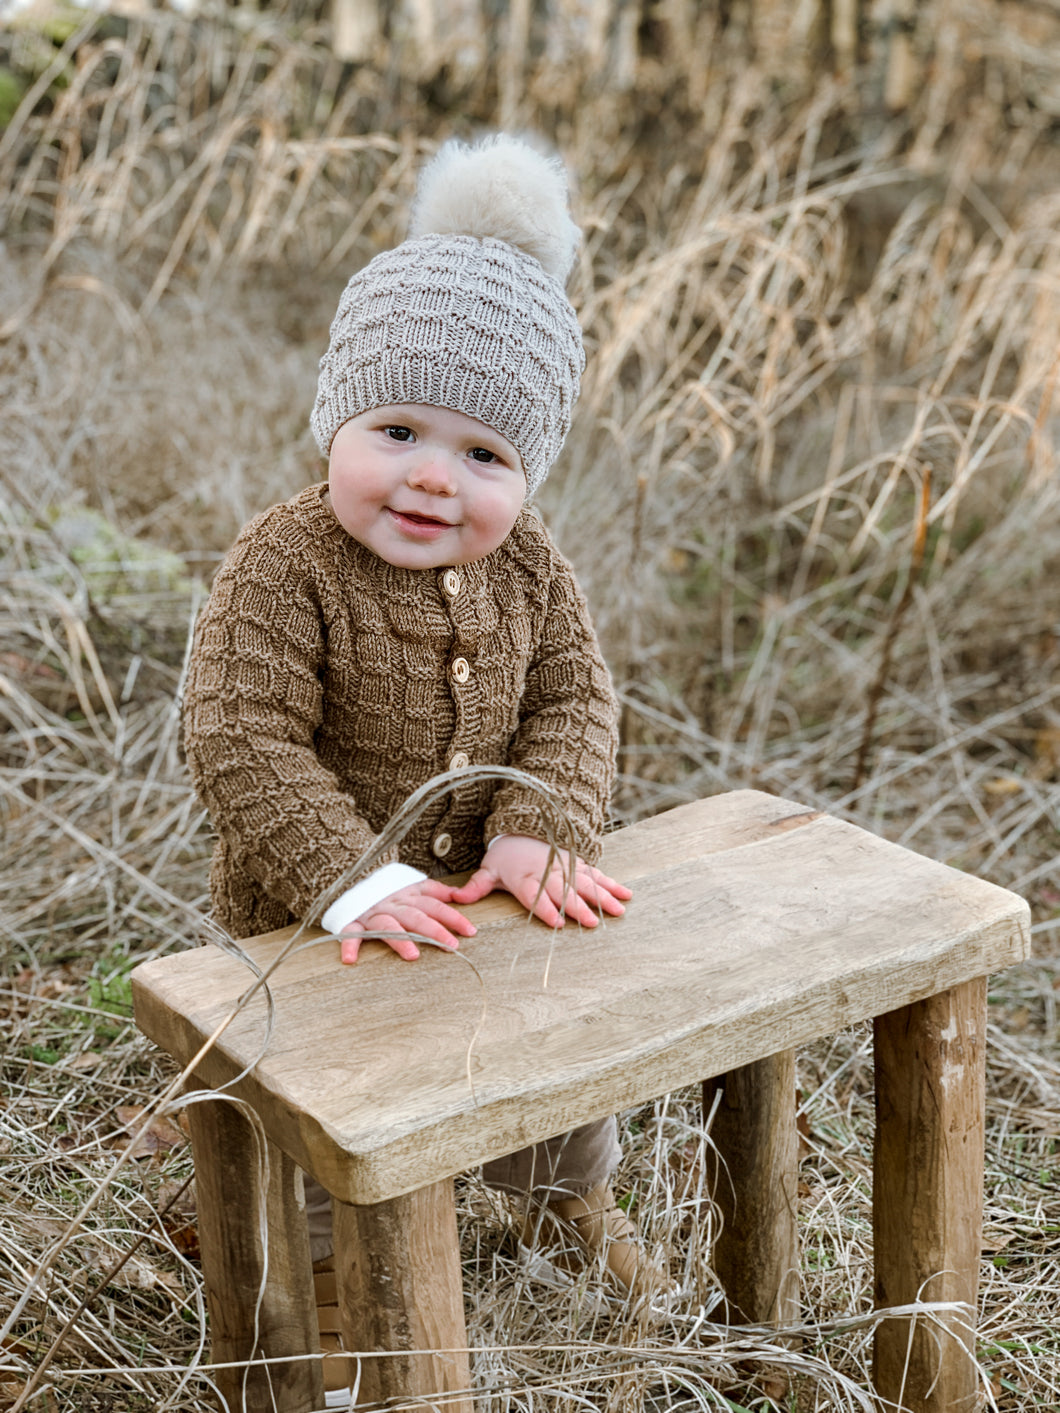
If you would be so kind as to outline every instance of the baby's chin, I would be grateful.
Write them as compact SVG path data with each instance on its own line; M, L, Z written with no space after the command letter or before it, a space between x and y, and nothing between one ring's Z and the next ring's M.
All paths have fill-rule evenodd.
M377 559L394 568L410 571L433 571L445 568L456 567L472 562L471 558L461 556L452 552L447 553L440 547L390 545L377 543L370 538L363 538L351 534L351 538Z
M472 540L451 531L445 531L438 535L424 540L396 533L361 535L347 529L347 533L364 548L389 565L399 569L429 571L452 567L458 568L485 560L507 540L511 530L501 537L478 537Z

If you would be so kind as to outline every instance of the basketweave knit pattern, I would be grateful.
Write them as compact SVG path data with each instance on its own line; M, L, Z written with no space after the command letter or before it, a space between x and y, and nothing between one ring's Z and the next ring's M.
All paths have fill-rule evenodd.
M400 403L424 403L461 412L486 424L511 442L523 460L528 496L535 492L558 455L568 431L585 361L578 319L561 285L535 258L498 239L426 235L377 256L348 282L331 326L329 347L322 360L311 426L322 453L327 457L335 434L347 419L381 406Z
M198 624L185 695L185 739L189 768L218 836L210 881L216 918L236 937L255 936L312 914L317 898L350 867L409 795L463 750L473 763L517 765L552 786L569 811L581 856L596 862L613 775L617 740L615 700L584 601L571 570L534 514L524 512L504 544L484 560L460 567L461 590L454 599L443 588L444 571L403 570L387 564L346 535L323 500L319 484L265 512L244 529L219 572ZM475 868L493 835L506 832L545 838L548 824L538 798L521 786L484 782L459 787L423 815L394 856L435 876ZM435 857L431 844L444 830L454 841L443 861ZM458 656L470 665L467 681L454 682L449 669Z

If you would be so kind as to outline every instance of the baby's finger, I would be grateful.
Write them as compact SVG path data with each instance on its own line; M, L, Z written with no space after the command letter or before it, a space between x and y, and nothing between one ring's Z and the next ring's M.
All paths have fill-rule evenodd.
M376 912L364 917L367 931L402 933L409 929L409 923L402 921L398 914L407 912L414 913L415 910L396 909L392 912ZM403 960L412 961L420 957L419 949L411 938L403 936L380 938ZM421 931L419 927L410 930Z
M596 868L586 865L585 871L598 887L611 895L616 899L622 901L627 901L633 896L632 891L629 887L615 880Z
M431 898L421 898L417 905L423 913L432 918L452 933L468 938L474 936L477 930L474 924L463 914L444 902Z
M427 879L415 885L416 891L422 895L427 895L437 900L448 903L452 901L459 890L453 884L447 884L435 879Z
M620 916L625 912L624 901L608 887L609 881L604 876L592 877L593 871L579 872L575 885L577 893L593 908L612 916ZM623 893L627 899L632 896L630 890L622 889Z
M555 908L584 927L595 927L599 920L597 913L581 895L582 890L580 883L572 884L569 877L554 869L549 875L546 881L546 894Z
M509 884L509 890L513 895L532 915L536 916L547 925L554 928L564 926L564 920L559 903L561 886L558 880L550 876L546 881L543 889L539 879L531 877L520 880L513 886Z
M400 926L402 930L420 934L448 950L456 950L459 945L459 937L450 932L445 925L430 914L425 908L410 905L394 910L395 915L400 918ZM390 945L398 950L397 943L399 939L395 939Z
M353 965L357 963L360 946L363 940L363 928L358 924L351 924L341 932L340 952L341 962L347 965Z
M601 870L578 859L575 876L580 890L585 896L585 889L580 885L585 884L594 886L603 893L607 893L619 900L626 901L632 897L632 890L627 886L610 877Z
M598 925L599 919L597 911L583 898L575 888L569 886L562 894L562 907L568 917L586 927L594 927ZM559 902L558 895L555 900Z

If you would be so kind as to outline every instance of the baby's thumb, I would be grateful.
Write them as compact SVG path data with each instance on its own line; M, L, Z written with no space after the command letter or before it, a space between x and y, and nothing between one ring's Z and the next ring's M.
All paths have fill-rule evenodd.
M498 881L494 874L486 867L480 867L465 884L458 888L453 890L450 901L461 904L468 904L478 901L486 896L498 886Z

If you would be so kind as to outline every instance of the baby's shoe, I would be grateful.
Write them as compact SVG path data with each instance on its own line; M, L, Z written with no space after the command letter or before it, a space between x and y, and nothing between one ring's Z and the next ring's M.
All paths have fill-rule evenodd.
M521 1239L528 1247L560 1237L564 1248L549 1254L554 1264L569 1269L584 1262L584 1256L595 1257L602 1249L608 1273L619 1286L635 1298L672 1296L678 1289L667 1270L647 1252L634 1223L618 1204L609 1184L601 1184L582 1196L554 1198L543 1206L533 1201L522 1221Z
M334 1256L329 1256L313 1263L313 1275L320 1345L324 1356L334 1356L343 1353L343 1345L339 1312ZM354 1376L348 1360L334 1357L325 1357L323 1361L323 1376L327 1407L347 1408Z

